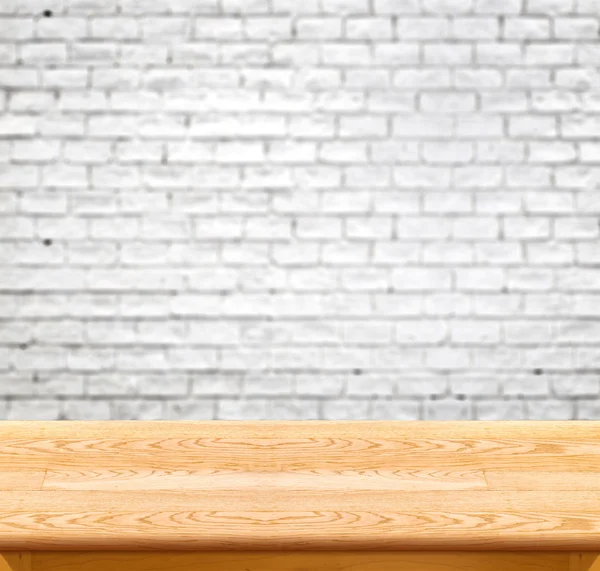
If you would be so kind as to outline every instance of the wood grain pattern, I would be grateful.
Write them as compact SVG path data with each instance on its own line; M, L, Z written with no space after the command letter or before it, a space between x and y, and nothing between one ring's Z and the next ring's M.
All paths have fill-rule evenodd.
M286 471L264 471L257 477L255 472L227 469L185 470L129 469L122 468L90 470L84 468L77 470L48 469L43 486L44 490L188 490L220 490L247 489L257 485L264 487L288 490L394 490L401 491L487 489L487 482L482 470L445 471L441 470L340 470L335 472L336 478L331 478L331 471L323 469L307 470L298 469Z
M446 470L513 470L518 463L520 470L569 471L596 471L600 463L600 441L542 440L531 437L522 440L494 439L417 439L413 437L381 439L362 434L352 438L334 438L318 434L311 438L281 438L275 435L270 438L207 438L202 436L180 439L171 437L130 439L122 438L0 439L0 468L35 470L55 468L116 468L133 465L136 469L209 469L260 472L366 470L441 469Z
M600 422L328 422L230 421L208 422L79 422L7 422L0 424L0 549L147 550L443 550L600 550Z
M599 442L600 438L600 421L445 421L441 422L421 421L327 421L308 420L296 422L292 421L263 420L254 422L244 421L67 421L56 422L36 421L3 421L0 440L26 439L121 438L125 440L174 438L181 439L202 437L207 438L235 438L241 441L251 438L311 438L321 435L351 439L367 435L371 438L428 439L477 439L496 438L526 440L532 438L544 440Z
M173 552L163 553L131 552L38 552L33 554L33 571L139 571L175 570L180 571L306 571L310 570L329 571L497 571L504 569L511 571L569 571L570 554L566 552L517 553L513 552L466 553L462 552L331 552L322 553L300 552L212 552L190 553ZM586 569L577 569L573 571L589 571Z
M41 490L46 474L46 470L41 469L33 470L14 468L10 466L2 466L0 469L0 490Z
M505 490L509 491L524 490L573 491L577 490L590 491L600 490L600 472L588 471L519 471L515 470L509 471L492 471L484 470L485 476L490 490Z

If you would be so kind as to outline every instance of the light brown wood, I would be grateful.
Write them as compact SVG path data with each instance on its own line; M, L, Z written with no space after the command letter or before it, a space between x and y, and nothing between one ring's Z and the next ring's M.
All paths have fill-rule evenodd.
M553 550L600 550L600 422L320 422L230 421L208 422L62 422L6 422L0 424L0 549L29 550L290 550Z
M6 552L4 553L0 553L0 571L32 571L32 554L29 552Z
M3 465L0 469L0 490L41 490L46 474L46 470L41 469L33 470L15 468Z
M448 439L482 439L493 438L527 440L531 439L598 442L600 438L600 421L445 421L441 422L421 421L323 421L312 420L297 421L262 420L258 421L66 421L57 422L37 421L3 421L0 440L28 439L41 440L46 438L57 439L121 438L125 440L175 438L236 438L241 441L251 438L312 438L324 433L329 437L354 438L367 435L371 438Z
M576 491L600 491L600 473L592 471L515 471L491 471L485 470L485 476L490 490L506 490L510 491L521 490Z
M588 552L578 552L570 554L570 560L569 571L600 571L600 553Z
M425 469L417 470L338 470L335 479L331 478L331 471L321 469L309 471L299 469L283 472L270 471L260 473L260 485L281 490L343 490L352 489L381 491L386 490L404 491L486 489L487 485L483 471L456 470L450 471ZM257 483L256 473L230 469L183 470L131 469L121 469L87 470L83 468L76 470L65 470L49 469L43 484L44 490L174 490L222 490L245 489Z
M516 571L598 571L600 567L600 554L593 552L513 552L507 551L473 552L370 552L358 551L314 553L308 552L245 552L241 551L221 552L114 552L104 551L70 552L41 551L37 552L6 552L0 555L0 571L155 571L159 570L196 571L211 571L224 568L228 571L296 571L308 569L318 569L322 571L398 571L497 571L501 569Z
M33 571L149 571L165 570L190 571L401 571L499 571L504 569L508 571L569 571L569 552L537 553L494 552L484 553L444 552L329 552L325 553L295 552L282 553L278 552L202 552L198 553L96 552L81 553L63 552L35 552Z
M71 438L0 439L0 468L39 470L74 468L121 468L133 465L135 469L181 470L206 469L218 471L280 472L285 471L312 473L346 470L414 470L471 471L475 470L512 471L517 464L520 470L551 471L596 471L600 463L600 440L544 440L530 435L521 439L492 438L480 439L439 437L423 438L400 434L386 438L374 438L366 431L342 438L330 436L324 426L312 437L282 437L275 433L270 437L251 438L243 435L244 428L240 427L240 435L236 437L206 437L199 433L196 437L175 438L165 433L162 438L129 437L128 433L119 438L75 438L76 427Z
M595 552L519 552L501 551L479 552L372 552L358 551L313 553L309 552L247 552L241 551L219 552L123 552L97 551L75 552L40 551L36 552L6 552L0 555L0 571L155 571L159 570L196 571L212 571L220 568L229 571L295 571L313 569L321 571L396 571L400 568L404 571L497 571L501 569L516 571L598 571L600 567L600 554Z

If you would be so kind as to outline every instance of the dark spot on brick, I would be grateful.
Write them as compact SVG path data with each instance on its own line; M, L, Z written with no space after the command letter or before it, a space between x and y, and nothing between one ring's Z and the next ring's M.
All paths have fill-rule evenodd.
M501 292L504 293L508 293L508 287L504 286L501 288Z
M533 371L534 375L542 375L543 373L543 369L539 368L535 368Z
M23 343L19 344L19 349L22 350L26 350L28 348L28 344L26 343Z
M53 12L50 10L44 10L43 12L43 16L47 18L49 18L53 16Z
M51 246L53 242L52 241L51 239L44 239L43 242L44 246Z
M32 382L35 383L39 383L40 379L39 380L39 375L36 373L34 373L32 377Z
M456 396L457 400L461 400L462 401L466 399L466 395L462 394L457 394Z
M356 375L361 375L363 374L363 370L359 368L357 368L353 370L353 374Z
M68 416L64 413L60 413L58 416L57 420L68 420Z

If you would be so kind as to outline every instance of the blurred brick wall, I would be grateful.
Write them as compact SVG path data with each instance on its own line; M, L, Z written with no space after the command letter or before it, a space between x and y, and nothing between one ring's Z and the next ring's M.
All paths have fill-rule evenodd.
M600 418L600 77L599 0L1 0L0 17L0 416L7 418L118 418L437 419Z

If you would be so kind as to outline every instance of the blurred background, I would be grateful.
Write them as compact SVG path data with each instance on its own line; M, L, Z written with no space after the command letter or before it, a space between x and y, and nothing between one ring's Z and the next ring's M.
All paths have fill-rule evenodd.
M600 417L600 61L599 0L70 0L3 0L0 5L0 418L15 419L595 419Z

